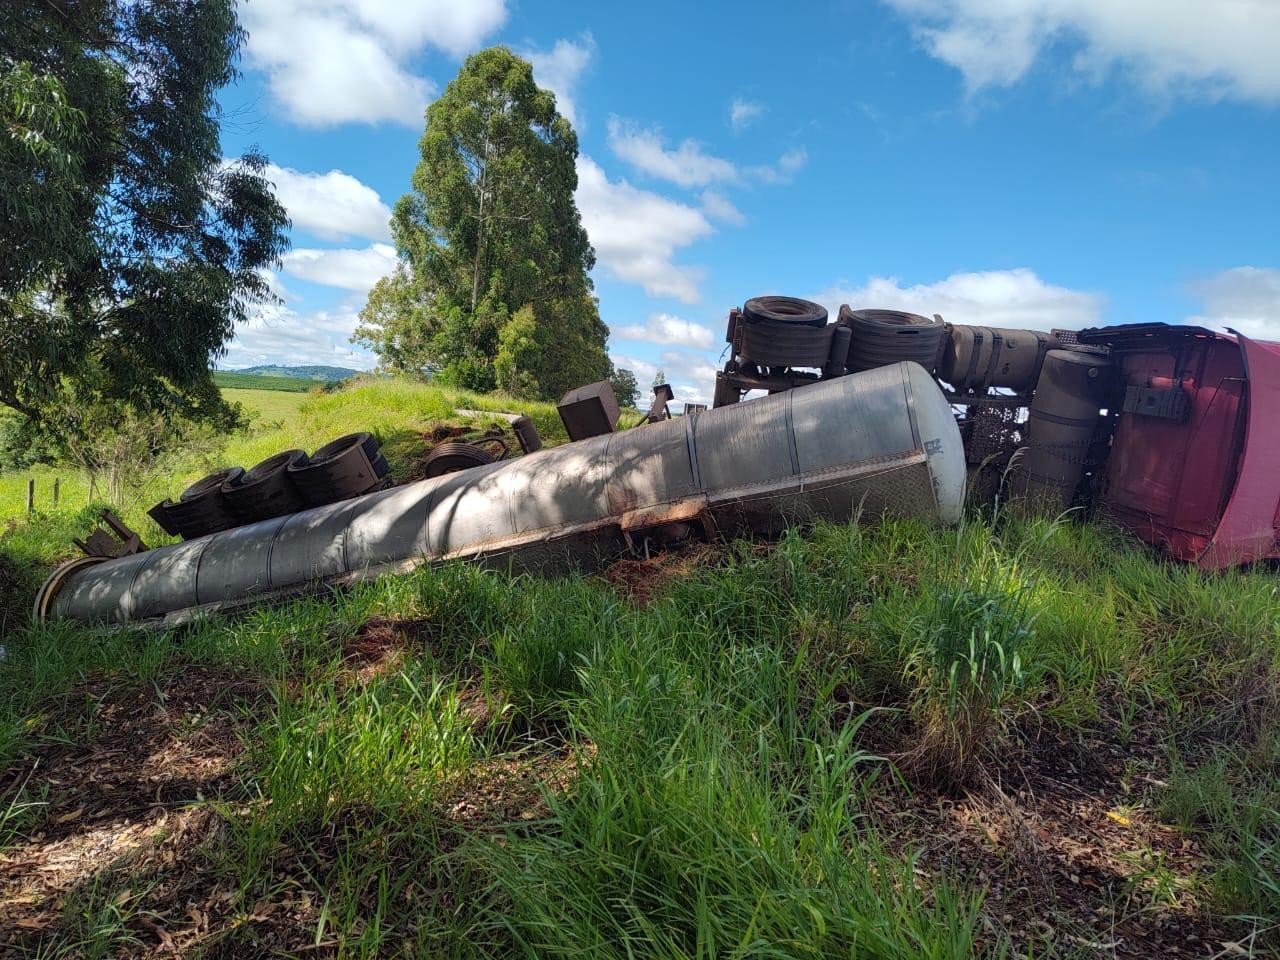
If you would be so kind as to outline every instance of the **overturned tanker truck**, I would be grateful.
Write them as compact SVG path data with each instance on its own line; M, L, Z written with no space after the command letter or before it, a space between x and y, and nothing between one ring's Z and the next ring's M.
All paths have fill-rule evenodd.
M64 564L43 584L35 604L36 619L65 618L88 622L169 624L450 559L541 570L604 562L667 532L695 529L709 536L776 533L801 520L900 515L949 524L959 520L965 499L965 457L953 409L928 370L914 362L898 362L794 391L642 425L200 536L182 543L111 558L85 557Z
M948 524L958 520L966 500L996 500L1055 514L1071 509L1104 516L1177 559L1215 570L1280 557L1280 345L1190 326L1143 324L1047 332L960 325L899 311L841 309L835 323L817 303L785 297L759 297L728 314L728 361L717 375L714 406L665 420L670 388L658 387L648 424L615 433L619 410L605 382L569 392L559 408L573 442L544 450L520 437L525 456L497 461L467 444L445 444L438 467L459 471L384 490L386 467L368 434L356 434L255 477L283 453L248 472L223 471L191 487L179 502L158 505L151 515L189 538L185 543L113 557L87 556L60 566L39 591L34 616L111 623L172 623L451 559L542 571L600 564L641 546L686 536L770 535L803 520L911 516ZM240 500L279 515L255 517L209 507L219 483L229 506ZM271 481L299 495L272 498L238 489Z
M1280 345L1194 326L1154 323L1047 332L962 325L899 311L841 309L834 324L820 305L790 298L761 296L730 312L726 337L731 353L716 382L715 406L734 405L753 391L776 392L811 386L886 364L911 359L933 374L955 412L963 439L971 500L1003 499L1056 514L1069 509L1105 517L1172 557L1212 570L1280 558Z

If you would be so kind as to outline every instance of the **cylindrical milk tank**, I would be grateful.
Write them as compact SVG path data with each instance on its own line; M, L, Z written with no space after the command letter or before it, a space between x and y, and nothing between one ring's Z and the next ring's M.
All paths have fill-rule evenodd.
M1046 355L1031 405L1026 430L1026 442L1013 458L1010 483L1010 500L1022 500L1039 507L1057 511L1070 506L1085 469L1090 442L1098 425L1106 395L1110 362L1106 356L1052 349Z
M700 517L724 534L747 530L771 531L803 519L871 519L888 513L954 523L964 507L965 467L959 431L946 398L927 372L915 363L900 363L763 398L571 443L117 559L73 562L55 571L36 599L36 616L121 623L241 606L264 596L289 595L348 578L403 570L418 563L460 558L543 567L550 557L605 555L630 536L671 521Z
M1036 384L1046 353L1057 345L1050 334L1032 330L1018 330L966 325L954 325L944 346L938 373L939 377L959 392L997 387L1020 391L1028 390Z

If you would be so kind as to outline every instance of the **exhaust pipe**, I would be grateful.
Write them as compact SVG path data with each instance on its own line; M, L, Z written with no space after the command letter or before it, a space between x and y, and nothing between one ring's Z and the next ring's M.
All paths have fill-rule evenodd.
M173 623L455 558L522 569L591 565L621 554L645 538L681 524L698 524L710 535L773 534L804 520L910 516L947 524L958 521L964 502L965 464L959 431L943 393L922 366L904 362L762 398L612 433L224 531L186 542L91 564L84 557L58 568L39 591L35 619L65 618L90 623Z

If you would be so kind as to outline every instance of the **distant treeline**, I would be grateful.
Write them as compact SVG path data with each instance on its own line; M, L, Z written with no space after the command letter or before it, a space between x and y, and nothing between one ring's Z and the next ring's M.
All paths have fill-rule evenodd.
M306 392L317 387L328 389L338 381L313 380L289 376L277 376L229 371L214 371L212 375L215 384L223 388L270 390L289 392Z

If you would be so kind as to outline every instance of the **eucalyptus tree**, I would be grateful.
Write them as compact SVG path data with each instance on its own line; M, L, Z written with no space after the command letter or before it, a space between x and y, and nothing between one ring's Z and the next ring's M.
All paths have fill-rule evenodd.
M362 316L358 337L396 367L437 369L445 379L479 390L500 386L519 394L553 396L578 382L605 377L611 368L605 349L608 329L601 323L589 273L595 258L574 199L578 142L570 122L558 112L554 95L536 84L529 63L501 46L469 56L455 79L429 107L410 190L396 205L391 227L405 267L379 286Z

